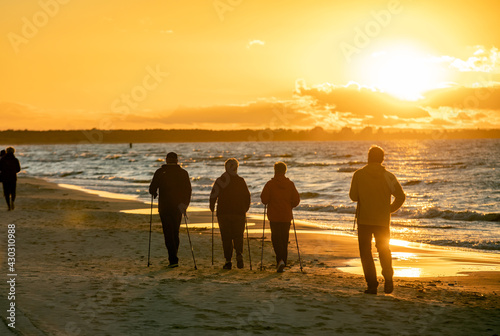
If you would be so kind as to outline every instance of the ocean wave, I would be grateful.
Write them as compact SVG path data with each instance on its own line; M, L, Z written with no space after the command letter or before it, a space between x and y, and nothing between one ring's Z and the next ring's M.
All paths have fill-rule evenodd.
M152 180L142 179L129 178L113 176L107 176L101 175L97 177L98 180L111 181L127 182L131 182L143 184L150 183L151 181Z
M119 159L123 156L119 154L110 154L106 156L102 159L107 160L114 160Z
M488 250L500 250L500 241L469 241L453 240L441 239L439 240L425 239L420 242L428 244L441 246L458 247L475 249Z
M69 172L65 172L57 174L55 174L55 176L62 177L66 177L78 175L83 174L83 171L73 171Z
M320 195L319 193L311 192L304 192L299 194L301 199L310 199L319 197Z
M309 163L290 163L288 164L294 167L322 167L331 165L329 163L319 162L313 162Z
M455 227L450 225L426 225L407 223L400 223L394 222L390 224L393 227L399 227L412 228L431 229L455 229Z
M354 214L355 212L356 207L354 206L346 206L342 205L338 206L330 205L312 205L302 204L297 207L297 210L315 212L328 212L337 213Z
M198 177L191 177L191 181L198 183L205 184L214 184L212 183L216 180L206 177L196 176Z
M423 182L422 180L411 180L409 181L408 181L404 183L401 184L404 186L410 186L417 185Z
M354 172L359 169L355 167L342 167L337 169L338 172L345 172L347 173Z
M426 209L422 210L412 210L400 209L396 216L400 216L418 219L427 219L440 218L449 220L472 221L479 221L500 222L500 213L488 213L484 214L473 211L462 211L442 210L436 207Z

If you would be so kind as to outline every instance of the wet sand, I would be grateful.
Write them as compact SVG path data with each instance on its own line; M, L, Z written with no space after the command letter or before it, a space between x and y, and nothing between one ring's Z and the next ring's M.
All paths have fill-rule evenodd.
M392 246L396 273L394 294L384 296L382 287L378 296L362 294L365 284L357 266L359 262L356 238L317 232L305 223L296 222L304 273L300 272L293 231L290 236L289 257L291 267L281 274L276 273L269 231L265 235L263 272L259 270L261 254L262 220L259 216L249 218L252 267L250 271L245 241L245 269L222 270L223 260L220 238L216 231L215 248L215 265L211 261L211 217L209 211L189 211L190 232L198 269L194 269L184 223L181 231L180 268L169 269L158 215L154 212L151 257L152 266L147 267L150 206L137 201L106 198L76 190L62 188L46 181L20 177L15 211L7 212L0 201L2 239L0 249L6 251L7 224L16 224L16 330L0 326L1 335L238 335L266 334L271 335L493 335L500 333L500 263L497 255L409 245L399 242ZM2 273L0 304L3 324L7 324L7 285L6 252L1 252ZM121 212L141 208L146 214Z

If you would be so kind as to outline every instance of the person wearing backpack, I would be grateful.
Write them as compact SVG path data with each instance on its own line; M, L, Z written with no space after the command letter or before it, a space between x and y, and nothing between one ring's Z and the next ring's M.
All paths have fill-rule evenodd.
M368 164L353 173L349 195L351 200L357 203L358 242L361 261L366 282L368 287L365 291L366 294L377 294L378 281L374 262L371 250L372 236L374 236L384 279L384 292L388 294L393 292L393 278L392 257L389 244L390 238L390 222L391 214L399 209L405 201L405 195L400 184L394 175L385 169L382 163L384 159L384 150L378 146L372 146L368 152ZM391 196L395 197L393 202Z

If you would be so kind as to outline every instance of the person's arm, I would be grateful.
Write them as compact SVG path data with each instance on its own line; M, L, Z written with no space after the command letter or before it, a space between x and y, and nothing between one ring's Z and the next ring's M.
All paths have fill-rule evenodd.
M184 186L183 184L184 195L183 202L186 206L186 209L190 203L192 192L192 188L188 172L186 171L185 170Z
M299 205L300 201L300 196L293 182L291 182L292 184L292 191L291 204L292 208L294 208Z
M271 182L267 182L263 189L263 190L260 197L261 198L261 202L266 205L270 202L270 188L269 183Z
M16 173L19 173L21 169L20 163L18 159L16 159Z
M249 209L251 204L251 195L247 185L243 178L243 188L242 193L244 198L245 212L248 212Z
M392 184L394 188L394 190L393 194L395 198L391 205L391 213L395 212L402 206L405 201L406 197L404 192L399 182L393 174L393 179Z
M353 175L351 183L350 191L349 192L349 196L352 201L356 202L359 200L357 175L356 172Z
M217 182L218 182L218 178L214 183L210 194L209 203L210 210L213 212L215 209L215 205L217 201L220 189L220 188Z
M160 170L157 170L154 175L149 187L149 193L155 198L156 198L158 194L157 192L159 185L159 181L160 173L159 175Z

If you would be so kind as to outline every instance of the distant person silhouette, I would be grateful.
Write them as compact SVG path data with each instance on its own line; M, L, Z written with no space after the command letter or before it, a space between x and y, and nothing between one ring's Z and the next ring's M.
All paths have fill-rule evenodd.
M158 208L162 224L165 243L168 253L169 263L168 268L178 267L179 260L177 255L179 244L179 230L183 213L184 215L190 202L192 190L189 176L186 170L182 169L178 164L178 157L176 153L171 152L166 155L166 164L164 165L155 172L149 188L149 192L155 199L158 195L157 191L159 190L159 195Z
M270 222L271 232L271 239L276 256L277 272L282 273L287 263L287 251L291 221L293 217L292 209L300 203L300 196L293 182L285 176L287 169L286 163L280 162L276 162L274 166L275 175L271 180L266 183L261 194L261 200L263 204L267 205L267 215Z
M393 293L393 277L392 258L389 244L390 238L390 214L398 210L405 201L405 195L400 184L394 175L386 170L382 163L384 159L384 150L377 146L372 146L368 153L368 164L353 173L349 195L352 201L358 202L357 207L358 241L361 261L368 288L364 292L368 294L377 294L378 284L376 270L371 250L372 238L374 235L384 278L384 293ZM395 198L391 204L392 194Z
M14 210L15 206L16 192L17 174L21 169L19 161L14 155L15 151L14 147L9 147L6 149L6 153L0 160L0 169L3 187L4 195L6 201L8 206L8 210Z
M249 190L244 179L237 174L239 163L234 157L225 161L225 171L214 183L210 196L210 209L213 213L217 202L217 215L223 246L225 261L224 269L232 269L232 263L233 247L236 252L237 268L244 268L243 255L242 257L246 214L250 206L251 198Z

